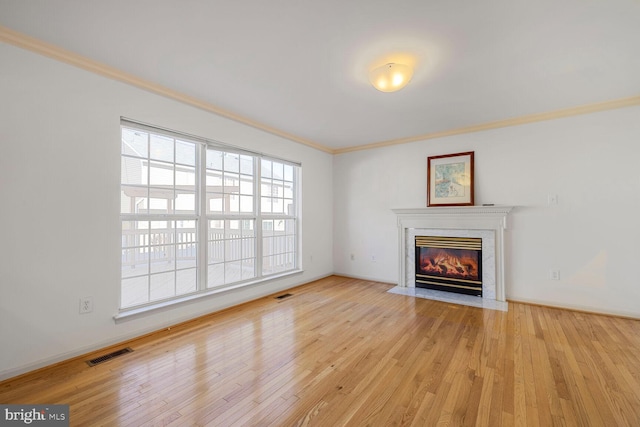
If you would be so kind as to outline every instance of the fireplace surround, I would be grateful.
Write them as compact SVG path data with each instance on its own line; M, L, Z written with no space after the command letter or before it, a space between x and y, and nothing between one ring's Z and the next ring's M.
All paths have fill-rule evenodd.
M470 238L478 238L482 240L482 299L501 301L506 301L505 288L505 231L507 227L507 217L513 206L466 206L464 207L438 207L407 209L394 209L397 219L399 238L399 267L398 287L415 288L415 238L419 236L440 236Z

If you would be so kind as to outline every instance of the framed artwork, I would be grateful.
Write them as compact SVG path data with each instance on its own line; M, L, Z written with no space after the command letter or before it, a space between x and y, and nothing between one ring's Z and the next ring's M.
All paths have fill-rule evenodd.
M427 206L472 206L474 203L474 152L459 153L428 157L427 178Z

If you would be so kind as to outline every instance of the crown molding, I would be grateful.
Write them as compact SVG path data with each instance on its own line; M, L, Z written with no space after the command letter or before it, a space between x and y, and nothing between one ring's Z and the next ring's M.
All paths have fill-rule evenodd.
M333 149L320 144L280 130L247 118L193 97L181 93L122 71L104 64L66 50L59 47L25 35L2 26L0 26L0 41L40 54L114 80L128 84L158 95L178 101L269 133L328 153L333 154Z
M478 132L487 130L520 125L574 116L609 110L640 105L640 96L634 96L619 99L590 104L547 112L533 114L481 124L438 132L384 141L368 144L338 149L333 150L333 154L340 154L350 152L377 148L451 136L455 135Z
M640 96L636 96L546 112L534 114L437 132L349 147L334 149L310 140L280 130L229 111L199 99L162 86L61 48L15 31L0 25L0 41L31 51L103 76L200 109L235 121L263 131L310 147L333 155L378 148L487 130L526 124L614 109L640 105Z

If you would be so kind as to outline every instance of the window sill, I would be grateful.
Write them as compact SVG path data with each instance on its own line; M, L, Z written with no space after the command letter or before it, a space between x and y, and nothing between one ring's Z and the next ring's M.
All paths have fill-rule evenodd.
M160 311L178 306L198 300L227 292L233 290L242 288L266 283L275 280L303 273L303 270L295 270L253 281L232 285L222 288L218 288L204 291L194 294L184 296L173 299L139 307L128 309L123 309L113 316L115 323L119 323L126 320Z

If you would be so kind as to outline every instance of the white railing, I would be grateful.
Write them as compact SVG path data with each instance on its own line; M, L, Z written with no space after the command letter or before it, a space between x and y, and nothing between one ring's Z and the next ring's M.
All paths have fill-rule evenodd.
M155 263L165 262L186 260L194 260L196 256L196 229L176 229L167 228L163 229L152 229L122 230L122 246L124 250L122 257L122 266L134 266L150 260ZM225 235L224 229L210 229L208 233L208 241L207 248L209 262L220 262L250 258L255 256L255 236L253 232L247 233L240 231ZM263 259L268 263L273 255L277 257L286 257L287 247L287 239L285 231L272 231L270 236L264 239L270 239L269 244L263 245L262 250ZM281 264L284 260L274 259L275 264Z
M131 248L132 249L123 251L122 260L122 266L134 266L148 260L155 262L168 262L174 259L178 261L195 259L196 253L196 229L166 229L147 229L123 230L122 235L122 243L123 249Z

